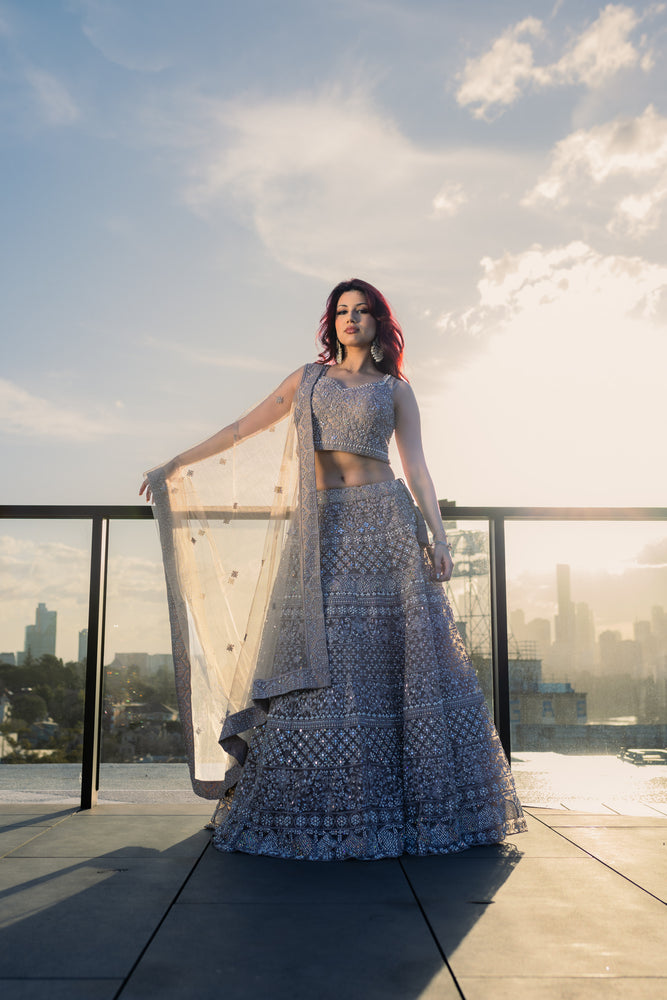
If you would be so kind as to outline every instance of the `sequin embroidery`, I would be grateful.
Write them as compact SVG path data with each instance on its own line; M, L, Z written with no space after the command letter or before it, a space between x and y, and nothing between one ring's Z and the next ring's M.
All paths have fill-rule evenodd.
M347 452L374 458L389 463L388 445L394 430L393 378L389 375L381 380L350 387L343 386L338 379L325 375L318 379L313 388L312 399L312 415L314 449Z
M526 828L512 776L473 669L457 631L442 587L431 580L428 561L417 541L413 502L401 481L318 492L322 589L331 678L329 687L293 691L271 698L267 722L256 730L234 800L213 837L219 850L315 860L395 857L403 854L447 854L478 844L495 843ZM277 644L275 657L287 661L301 653L292 639L299 577L293 550L294 599L285 601L282 624L284 641Z

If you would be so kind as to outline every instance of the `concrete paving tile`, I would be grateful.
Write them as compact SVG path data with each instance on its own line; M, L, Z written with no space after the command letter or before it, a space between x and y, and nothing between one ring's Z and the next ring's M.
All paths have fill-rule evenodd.
M200 816L207 822L213 814L215 807L215 802L199 798L192 802L185 803L181 802L139 803L132 802L124 803L115 803L101 802L88 811L90 816L113 815L143 815L150 816L185 815Z
M562 831L580 847L667 903L667 826L660 828L599 828L567 828Z
M568 798L566 799L561 799L560 804L563 809L572 811L587 812L591 814L609 815L613 814L612 810L603 805L602 802L584 798Z
M485 860L456 864L443 857L439 873L436 865L422 866L422 858L404 861L407 872L456 976L510 976L516 973L518 959L524 976L667 976L667 953L663 945L667 931L667 913L663 904L591 858L563 858L559 859L525 858L504 873L499 863ZM521 942L520 959L517 954L517 942Z
M15 811L9 811L2 806L0 813L0 831L14 827L35 825L36 826L52 826L74 814L75 810L71 809L43 808L37 812L29 812L25 810Z
M638 801L606 798L603 803L607 808L620 815L625 816L648 817L656 817L660 818L661 814L649 804Z
M0 979L0 994L4 1000L112 1000L122 984L123 979L48 979L14 980Z
M537 818L544 817L566 815L569 811L558 808L554 808L543 806L528 806L524 805L523 808L528 814Z
M648 827L667 829L667 817L656 816L650 817L625 816L612 814L605 815L576 812L561 812L550 816L540 815L540 820L546 823L553 829L569 827L631 828L635 829Z
M49 831L51 827L46 825L42 826L33 825L28 827L21 825L20 827L0 830L0 858L4 857L24 846L30 845L33 840Z
M5 978L122 978L127 974L192 869L192 859L156 857L147 853L147 859L121 859L117 856L73 859L10 858L0 861L0 968Z
M214 849L211 845L198 864L178 900L178 904L217 903L273 903L281 901L327 904L348 902L351 906L366 903L412 903L413 895L398 860L390 859L372 862L305 862L253 856L239 853L225 854Z
M231 998L269 997L273 1000L336 1000L359 997L365 1000L461 1000L459 994L416 905L370 903L362 908L338 903L326 907L281 901L276 904L249 904L241 908L233 904L207 904L173 907L123 991L121 1000L143 1000L152 995L164 1000L181 1000L185 996L224 995Z
M83 812L75 815L65 822L55 827L42 836L17 849L12 856L25 857L93 857L112 854L125 858L145 856L146 851L172 857L197 857L210 839L210 832L203 830L197 816L96 816Z
M42 815L47 815L56 813L67 814L72 814L78 811L78 803L75 805L64 805L60 802L46 803L42 801L36 802L5 802L0 798L0 809L2 816L21 815L29 816Z
M458 981L466 1000L543 1000L645 1000L649 997L658 999L667 996L667 979L646 978L568 977L543 978L537 977L511 977L501 978L464 976Z

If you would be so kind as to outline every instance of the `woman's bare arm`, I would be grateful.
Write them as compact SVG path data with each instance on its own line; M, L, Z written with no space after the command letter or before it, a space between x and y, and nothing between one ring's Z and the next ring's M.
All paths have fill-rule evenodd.
M441 516L434 485L425 461L421 433L421 423L418 405L413 391L407 382L401 381L395 386L394 395L396 424L395 428L397 445L407 483L433 535L435 569L439 579L449 580L454 569Z
M274 425L289 413L297 389L303 373L303 367L289 375L269 396L245 416L223 428L209 438L176 456L164 467L169 475L178 468L195 463L229 449L236 443ZM148 479L144 479L138 495L146 494L146 500L150 502L151 492Z

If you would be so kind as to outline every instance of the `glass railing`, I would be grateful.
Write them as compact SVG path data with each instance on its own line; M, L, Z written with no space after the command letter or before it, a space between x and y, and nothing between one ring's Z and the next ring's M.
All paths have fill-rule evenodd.
M512 765L522 799L528 804L583 806L594 804L621 811L660 809L667 800L667 509L561 509L442 507L457 567L447 590L457 622ZM149 507L0 507L4 578L0 630L0 668L0 800L75 799L86 809L99 799L125 801L184 799L191 795L176 706L165 591L157 536Z

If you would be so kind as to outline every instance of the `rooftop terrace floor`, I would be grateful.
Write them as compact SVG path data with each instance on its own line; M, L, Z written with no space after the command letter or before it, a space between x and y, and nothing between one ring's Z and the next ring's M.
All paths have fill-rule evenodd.
M215 852L203 827L212 804L196 803L102 805L83 813L59 803L3 803L0 821L0 994L4 1000L133 1000L185 998L219 994L227 1000L342 1000L412 1000L533 1000L667 998L667 816L631 816L528 807L529 832L492 847L476 848L454 856L343 863L294 862Z

